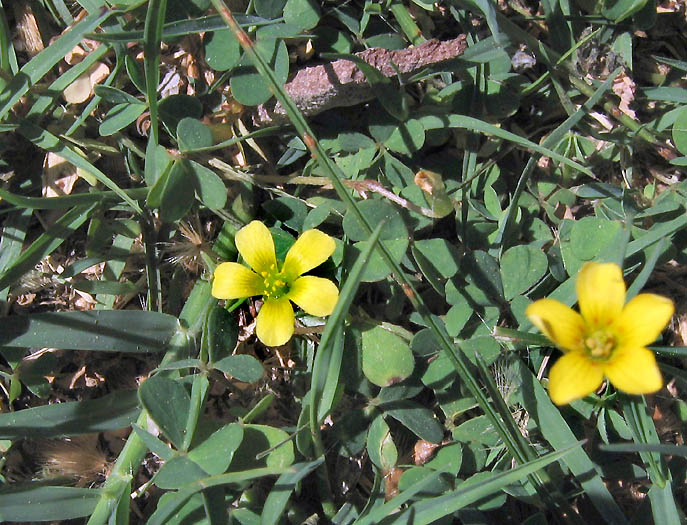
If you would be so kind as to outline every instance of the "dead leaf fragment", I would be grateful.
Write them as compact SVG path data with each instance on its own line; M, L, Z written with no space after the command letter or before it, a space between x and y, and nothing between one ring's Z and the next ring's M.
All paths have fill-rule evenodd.
M613 91L620 99L619 109L625 114L631 118L636 119L635 112L630 108L630 104L634 101L634 96L636 87L634 82L625 72L621 72L613 81L612 88Z
M49 151L44 162L42 195L45 197L53 197L66 195L70 195L78 177L75 167L60 156Z
M90 67L86 73L82 75L73 82L64 90L63 95L65 101L71 104L80 104L88 100L94 93L94 86L106 79L110 73L110 68L105 64L101 62L97 62ZM81 62L88 54L81 46L75 46L65 57L65 63L73 66Z
M36 17L31 6L28 2L14 2L13 5L15 16L17 33L21 43L28 54L32 57L36 55L44 49L43 41Z
M425 440L420 440L415 443L413 457L415 465L420 466L424 465L433 455L435 451L439 445Z

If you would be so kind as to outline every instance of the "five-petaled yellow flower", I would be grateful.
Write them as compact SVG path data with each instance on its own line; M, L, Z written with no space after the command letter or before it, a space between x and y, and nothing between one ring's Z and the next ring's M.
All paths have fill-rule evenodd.
M652 393L660 389L664 383L654 355L646 346L655 340L673 315L674 307L671 300L655 294L640 294L625 304L626 289L621 268L617 264L589 262L582 266L576 284L580 314L554 299L540 299L527 308L526 313L531 322L565 353L551 368L549 376L549 392L552 399L558 405L570 403L595 391L606 377L616 388L630 394Z
M290 300L310 315L323 316L331 314L338 299L338 289L332 281L318 277L301 275L325 262L335 250L335 242L331 237L321 231L313 229L302 233L288 252L283 263L277 261L272 234L262 222L252 221L238 232L235 237L236 246L243 259L253 270L234 262L224 262L215 269L211 295L220 299L237 299L261 295L264 302L257 316L256 336L267 346L277 346L285 344L292 336L294 331L294 313Z

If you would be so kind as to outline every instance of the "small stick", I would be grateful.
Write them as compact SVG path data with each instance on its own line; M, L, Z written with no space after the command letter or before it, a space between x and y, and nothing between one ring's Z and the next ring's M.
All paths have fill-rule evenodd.
M250 174L244 173L217 159L210 159L210 165L222 171L225 177L232 180L238 180L254 184L262 188L283 196L293 198L292 195L277 188L267 186L267 184L292 184L321 186L325 189L331 187L331 181L327 177L301 176L289 176ZM343 179L343 184L351 188L365 198L365 192L375 192L404 208L430 218L443 218L431 209L419 206L402 197L397 195L377 181L372 179L354 180Z
M285 90L306 117L315 115L333 108L357 105L374 99L374 95L362 71L351 60L341 59L325 64L303 68L284 86ZM400 73L404 79L425 67L443 62L461 56L467 47L466 36L462 34L450 41L429 40L417 46L401 50L390 50L379 48L373 48L354 54L377 69L386 77L392 77ZM258 107L252 121L259 127L284 123L288 121L285 110L280 103L273 100Z

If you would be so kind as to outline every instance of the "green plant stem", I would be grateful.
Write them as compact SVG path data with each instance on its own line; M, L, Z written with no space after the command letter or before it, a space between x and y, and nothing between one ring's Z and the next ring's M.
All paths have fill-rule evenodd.
M12 70L10 59L9 50L12 49L12 45L10 41L10 37L11 33L9 27L4 11L2 8L2 4L0 1L0 71L10 74ZM9 78L0 77L0 90L4 89L9 81Z
M132 431L102 489L102 495L88 521L87 525L106 524L133 478L132 473L136 471L147 451L147 447L136 433ZM147 413L143 410L135 423L145 429L147 422Z
M150 113L150 140L155 144L159 144L159 120L157 94L157 89L160 77L160 48L167 4L167 0L150 0L147 9L144 30L144 68L146 83L146 97Z
M140 222L141 226L144 248L146 271L146 275L148 287L148 292L147 296L149 309L162 312L162 301L161 278L158 262L159 258L157 238L157 234L150 214L147 210Z

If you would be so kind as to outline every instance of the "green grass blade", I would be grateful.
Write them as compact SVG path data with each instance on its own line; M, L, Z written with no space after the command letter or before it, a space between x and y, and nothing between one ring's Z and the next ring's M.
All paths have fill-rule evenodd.
M16 58L12 44L12 36L4 9L2 9L2 2L0 2L0 70L6 73L11 73L16 71ZM7 84L7 80L0 76L0 90L3 90Z
M426 130L452 128L465 129L495 136L502 139L513 143L526 149L530 149L542 155L547 156L580 172L591 177L595 177L592 171L580 164L542 145L537 144L526 139L520 136L470 116L452 114L448 115L427 115L419 118L418 120Z
M520 331L497 326L495 326L492 332L493 337L499 342L510 343L517 343L521 345L546 346L551 346L552 342L543 335Z
M226 24L219 15L212 15L188 20L180 20L164 24L162 32L162 38L166 40L177 38L199 33L208 32L226 29ZM122 31L102 33L95 33L87 35L88 38L103 42L110 42L114 43L118 42L127 43L144 41L145 35L144 31L135 31ZM245 27L257 27L274 24L279 22L279 20L268 20L257 16L236 14L235 17L240 26Z
M143 46L144 54L144 71L146 83L146 98L150 113L150 139L155 146L159 143L159 116L157 94L158 85L160 80L160 69L162 30L166 14L167 0L149 0L145 21Z
M444 472L440 470L438 470L412 484L412 485L388 502L373 508L370 513L365 514L355 521L356 525L371 525L379 522L395 510L406 503L417 494L437 480Z
M681 519L681 514L678 509L672 487L672 483L669 479L662 488L658 485L653 485L649 490L648 495L650 500L654 523L659 524L666 524L677 525L683 523L684 519Z
M400 1L394 1L391 5L390 10L405 35L413 45L418 45L426 40L423 36L420 29L406 7Z
M83 74L87 72L98 60L107 54L110 50L109 46L105 45L99 47L89 54L80 62L71 67L63 74L58 77L48 88L45 95L40 95L27 114L26 118L31 119L44 115L57 98L61 95L68 86ZM91 112L84 112L88 116Z
M521 360L517 360L522 384L524 406L529 413L530 417L534 419L543 436L555 450L563 450L578 440L559 411L552 403L547 393L531 370ZM596 471L595 465L582 448L578 448L565 457L564 461L583 488L592 503L607 523L612 524L627 524L627 520L610 493L604 482Z
M113 191L137 213L142 214L143 212L138 203L134 200L106 175L92 164L85 158L72 149L62 140L48 131L38 126L27 120L22 120L18 130L20 134L40 148L55 153L78 168L80 168L92 175L100 182Z
M297 465L297 470L285 473L280 476L265 500L261 515L261 525L277 525L285 509L291 494L298 483L322 464L324 460L322 457L314 461Z
M653 346L652 346L650 346L649 349L662 354L675 356L680 357L687 357L687 347L684 346L680 347Z
M616 452L620 453L633 452L654 452L666 456L678 456L687 458L687 446L678 445L662 444L627 443L626 443L614 443L610 444L603 444L599 445L600 450L608 452Z
M341 290L337 304L329 318L319 346L313 367L312 377L311 412L310 416L311 430L318 428L323 418L330 412L338 384L339 374L343 349L343 345L339 345L339 351L337 355L330 354L338 346L334 344L337 333L343 330L345 316L347 315L360 283L360 279L364 271L384 225L384 222L378 226L370 237L369 242L356 261Z
M548 454L503 473L494 474L490 479L473 483L465 482L456 490L438 497L425 499L412 505L401 513L394 523L408 523L409 518L414 525L429 525L484 497L488 496L500 490L507 485L516 482L554 462L562 459L579 449L582 442L576 442L566 448ZM381 507L386 509L387 513L393 511L395 507L390 507L392 500Z
M648 413L648 408L643 397L639 396L630 396L621 394L621 403L626 421L632 432L634 441L641 444L658 445L660 442L654 423ZM640 452L640 456L647 465L652 482L660 488L664 488L670 479L670 473L664 460L659 453L648 451Z
M626 301L628 301L638 294L648 281L657 263L659 258L667 247L669 238L663 237L658 242L652 251L650 256L646 261L641 271L630 286L628 287L626 295Z
M92 32L111 15L114 11L105 11L91 14L87 16L59 38L29 61L12 79L0 94L0 121L4 120L10 111L19 100L23 96L79 43L87 33Z
M0 242L0 275L4 274L20 256L24 241L32 214L31 210L23 209L13 213L5 219ZM14 284L10 282L2 289L0 289L0 300L6 300L9 290L9 285Z
M687 225L687 213L683 213L675 219L658 224L650 230L644 235L628 243L626 257L629 257L660 241L664 237L669 237L679 231L684 229Z
M136 390L122 390L94 400L58 403L7 413L0 414L0 439L20 439L30 436L34 438L49 438L74 436L124 428L131 425L141 413Z
M113 191L92 192L80 194L51 197L27 197L15 194L0 188L0 199L1 199L20 208L45 210L52 209L65 209L80 205L84 205L98 203L103 203L121 200L120 194ZM148 192L148 188L139 188L130 190L123 190L131 199L145 199Z
M4 320L0 328L0 345L13 348L48 347L63 349L140 353L160 351L167 349L172 338L181 328L176 317L166 314L132 310L90 310L88 311L50 312L19 316L11 316Z
M174 498L170 498L164 505L159 506L149 519L146 525L162 525L166 524L181 505L193 495L207 488L238 483L275 475L281 475L287 473L296 473L299 469L304 468L302 464L295 464L288 467L266 467L208 477L197 481L186 486L178 490L174 496Z
M74 519L89 515L100 497L100 491L96 489L54 486L35 486L31 485L0 493L0 520L5 523L10 522L33 522L50 521L50 522Z
M334 310L328 321L314 362L311 380L310 401L308 405L308 416L311 436L316 457L324 457L325 449L321 439L319 428L321 422L332 409L339 382L344 346L343 342L344 334L344 319L356 294L363 273L385 223L381 223L369 237L369 242L354 265L350 273L347 277ZM331 489L326 464L317 473L322 477L319 486L322 496L322 503L327 513L333 515L335 511L331 498Z
M74 207L55 222L55 224L42 234L28 247L0 277L0 290L12 285L24 274L35 267L38 262L56 249L88 219L97 206L93 204Z

